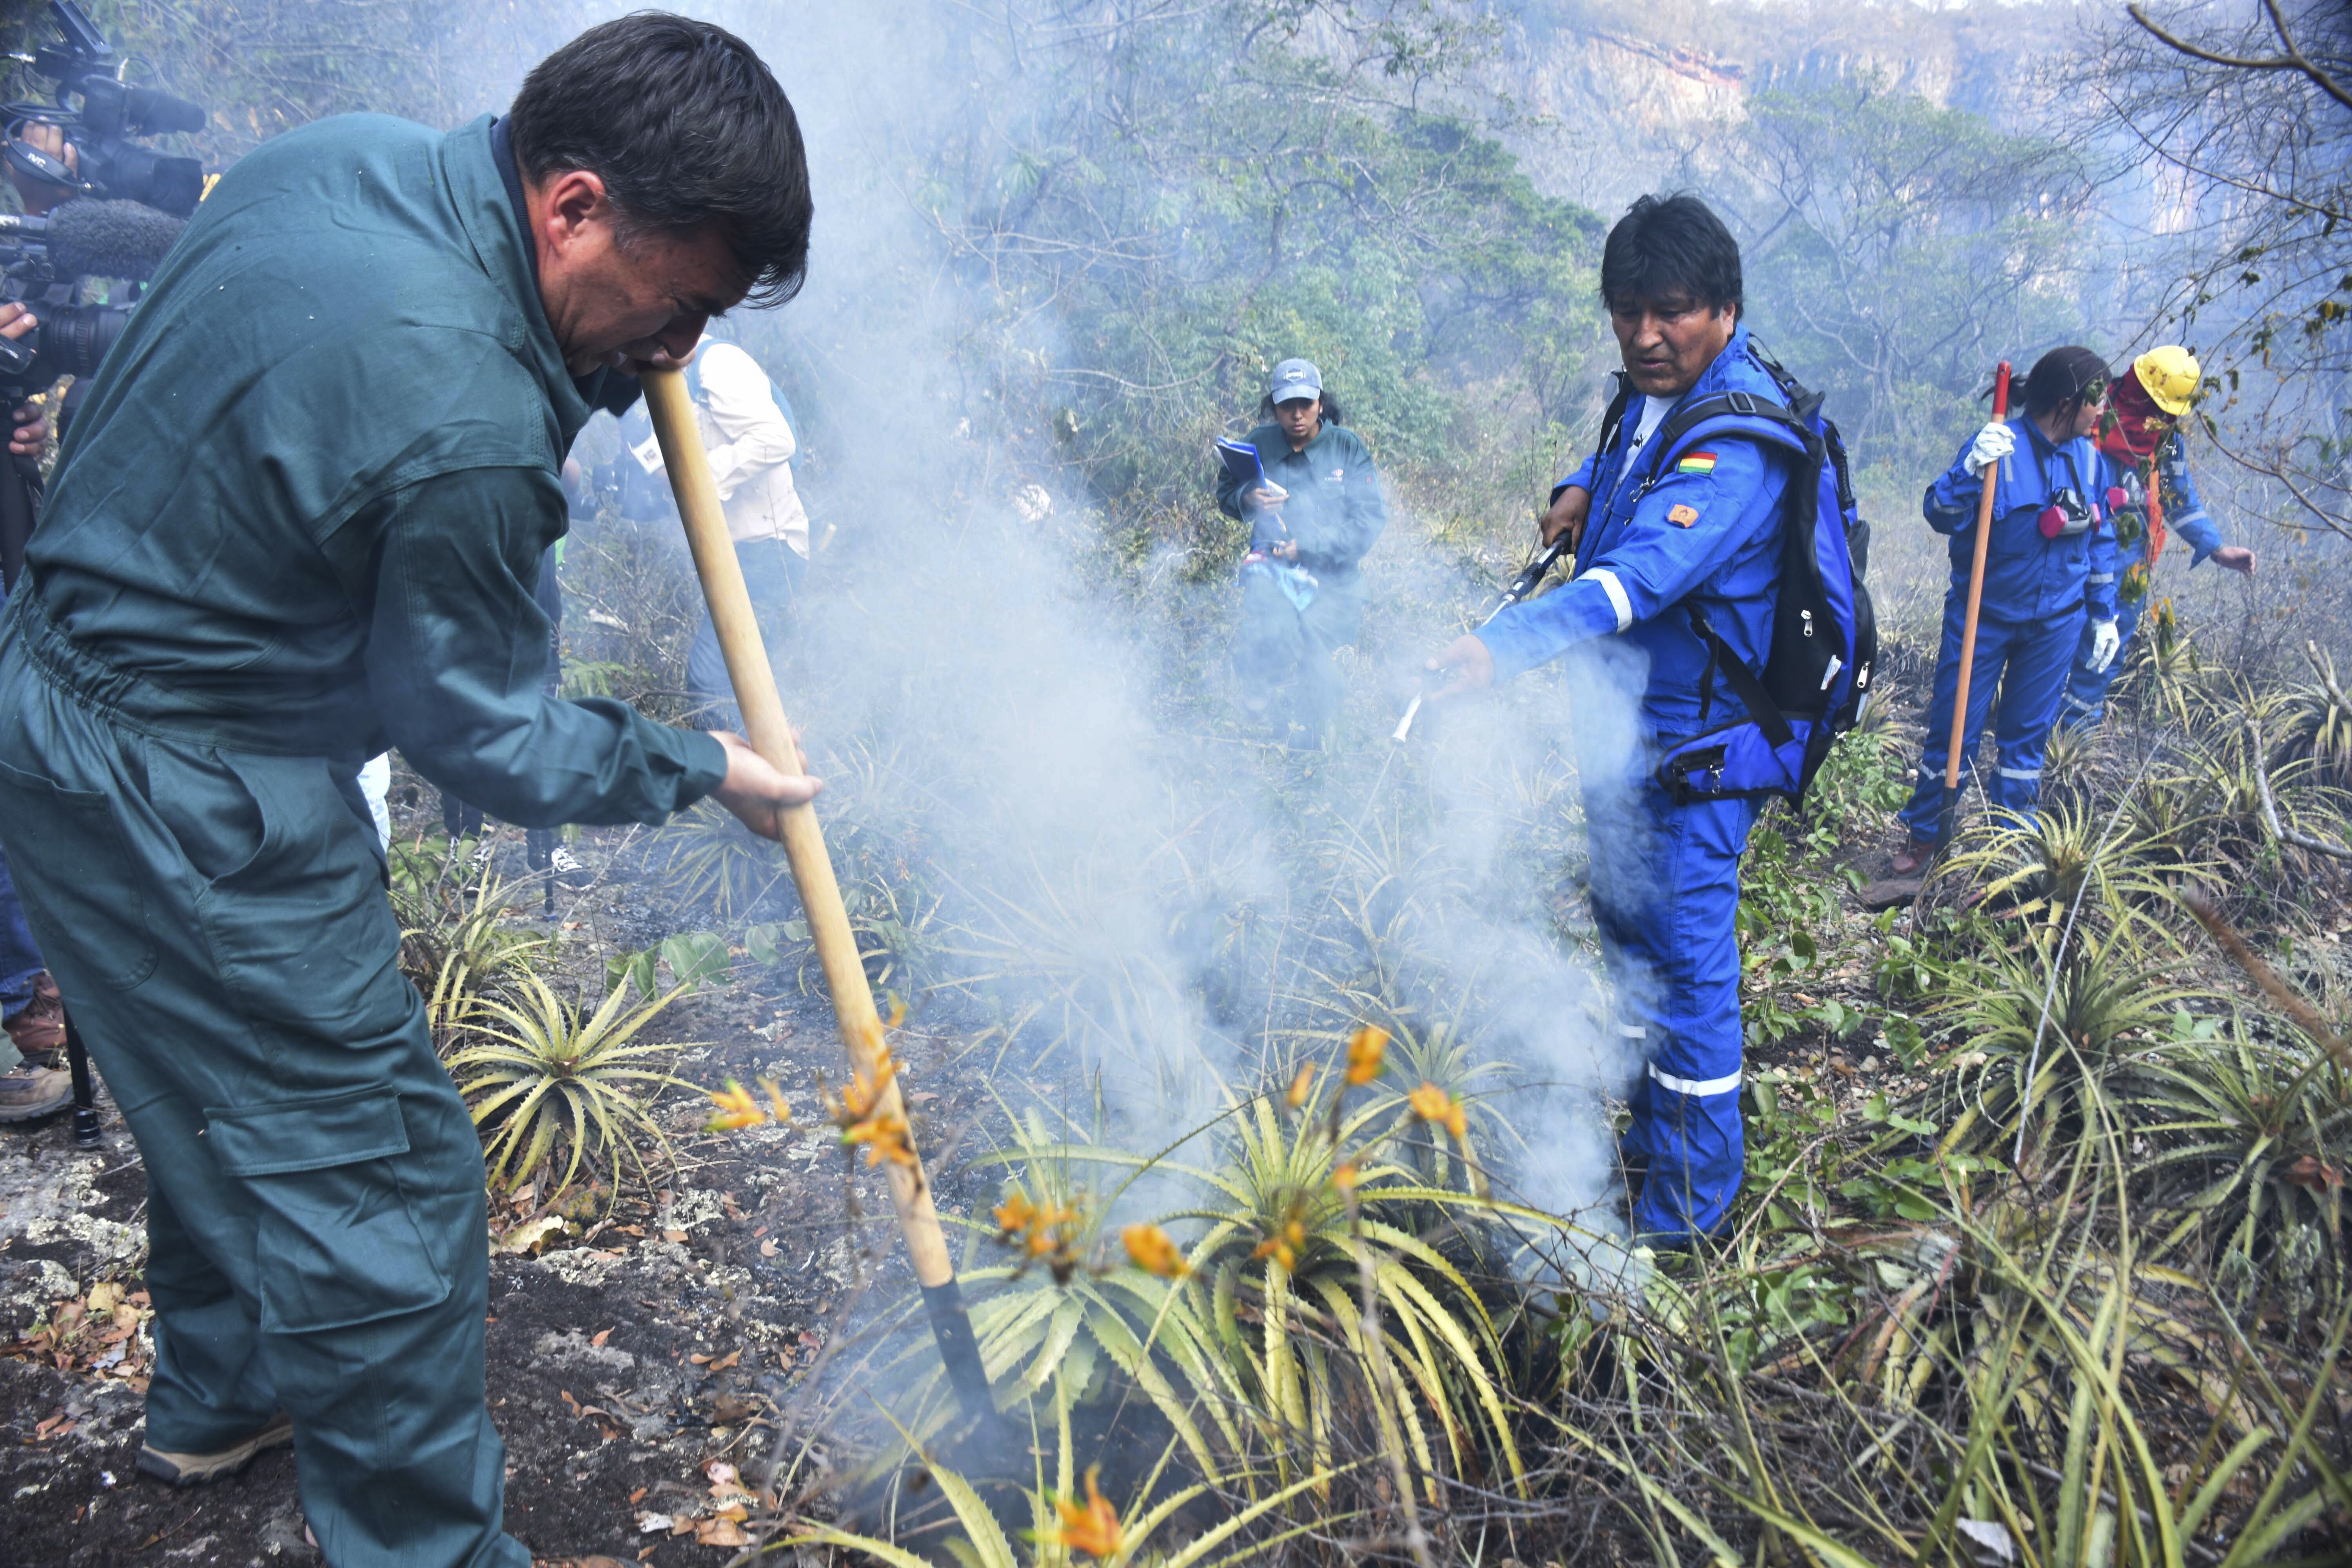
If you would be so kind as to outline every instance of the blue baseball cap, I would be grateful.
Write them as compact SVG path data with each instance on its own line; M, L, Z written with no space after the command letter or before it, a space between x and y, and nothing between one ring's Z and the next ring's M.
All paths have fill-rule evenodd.
M1322 384L1318 368L1307 360L1295 358L1282 362L1275 367L1270 379L1269 398L1277 405L1289 401L1320 398Z

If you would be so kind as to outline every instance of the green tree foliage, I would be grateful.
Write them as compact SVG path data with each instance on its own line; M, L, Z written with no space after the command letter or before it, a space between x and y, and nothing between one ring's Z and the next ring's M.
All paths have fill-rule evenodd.
M1388 463L1438 460L1465 419L1502 403L1549 416L1586 400L1598 318L1591 294L1601 224L1592 213L1538 193L1503 146L1460 114L1454 86L1483 46L1484 26L1445 5L1329 2L1274 6L1238 2L1186 13L1150 4L1116 6L1101 26L1073 35L1060 16L1016 10L1002 32L970 41L1008 77L988 112L956 128L917 198L960 263L991 284L1009 407L1037 407L1097 497L1133 511L1199 506L1209 436L1248 426L1267 367L1294 353L1316 359L1349 419Z
M2105 132L2123 145L2130 172L2155 169L2173 279L2157 331L2185 339L2203 355L2208 382L2198 419L2244 482L2240 501L2295 530L2324 529L2352 539L2352 11L2332 0L2137 5L2109 21L2095 86Z
M1941 468L1966 428L1982 417L1981 395L1995 359L2026 357L2083 333L2080 293L2093 256L2083 234L2092 191L2089 170L2069 146L2036 135L2012 134L1969 111L1944 108L1867 77L1827 87L1757 93L1737 134L1736 168L1746 180L1748 291L1759 328L1792 369L1835 392L1834 414L1861 464L1915 477Z

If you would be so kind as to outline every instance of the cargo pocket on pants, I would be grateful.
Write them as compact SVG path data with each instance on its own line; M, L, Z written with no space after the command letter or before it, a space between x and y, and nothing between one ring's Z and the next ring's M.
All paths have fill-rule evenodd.
M446 1298L454 1281L433 1261L393 1159L410 1149L398 1097L390 1089L370 1089L326 1098L254 1108L207 1110L206 1135L224 1171L240 1179L258 1210L255 1263L264 1330L296 1333L355 1325L433 1306Z

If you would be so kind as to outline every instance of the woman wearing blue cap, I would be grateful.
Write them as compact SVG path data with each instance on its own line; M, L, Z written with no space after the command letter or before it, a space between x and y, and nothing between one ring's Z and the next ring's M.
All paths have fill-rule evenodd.
M1325 392L1316 365L1292 358L1276 366L1260 413L1271 416L1248 437L1258 457L1259 474L1250 478L1228 471L1218 490L1221 510L1251 524L1251 541L1240 572L1243 599L1234 657L1245 711L1300 750L1319 745L1339 701L1340 683L1330 651L1355 641L1362 614L1361 560L1386 527L1385 503L1370 452L1360 437L1342 424L1339 405Z

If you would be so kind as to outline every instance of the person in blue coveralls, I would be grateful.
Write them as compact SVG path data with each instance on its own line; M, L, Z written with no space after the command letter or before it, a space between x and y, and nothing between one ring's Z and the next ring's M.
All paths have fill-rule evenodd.
M2098 436L2106 492L2118 533L2117 618L2121 647L2113 660L2094 668L2093 633L2086 627L2069 679L2060 721L2095 726L2104 717L2107 689L2129 658L2138 620L2150 588L2154 567L2173 534L2191 548L2191 569L2210 559L2226 569L2252 576L2256 556L2249 548L2225 544L2199 495L2188 467L2180 420L2188 413L2201 374L2197 360L2179 345L2165 345L2140 355L2111 388L2109 413Z
M1937 851L1979 499L1989 468L1997 474L1962 750L1961 790L1969 788L1983 719L1999 690L1998 764L1987 794L1993 806L2013 814L2029 814L2038 803L2043 752L2079 642L2086 643L2085 662L2098 671L2110 667L2121 644L2116 612L2116 538L2106 507L2100 459L2091 439L2108 406L2105 362L2086 347L2066 346L2044 353L2028 375L2022 415L1984 426L1924 495L1923 514L1932 529L1948 537L1951 574L1924 752L1912 799L1901 814L1908 841L1892 860L1897 877L1918 876Z
M1742 1180L1740 967L1735 932L1739 860L1759 803L1749 797L1678 803L1655 771L1666 745L1739 715L1739 705L1717 678L1689 611L1698 608L1734 657L1757 669L1769 652L1781 558L1784 498L1799 454L1780 426L1760 418L1710 417L1667 444L1656 438L1678 408L1733 392L1785 406L1787 401L1743 321L1741 254L1730 233L1696 196L1641 197L1606 238L1600 281L1631 391L1601 450L1557 488L1542 530L1547 543L1566 532L1578 540L1576 575L1551 594L1518 605L1442 650L1431 666L1454 672L1442 699L1507 679L1594 639L1613 639L1644 669L1633 758L1602 758L1603 738L1578 732L1591 853L1591 904L1616 999L1619 1030L1645 1059L1622 1149L1629 1173L1643 1173L1632 1212L1635 1236L1654 1246L1683 1246L1720 1227Z
M1220 509L1252 524L1251 543L1240 573L1243 599L1233 658L1245 713L1297 749L1319 746L1339 704L1342 686L1331 657L1335 648L1354 644L1361 623L1365 595L1360 565L1386 526L1385 502L1370 450L1348 426L1313 363L1296 357L1276 365L1260 413L1267 419L1250 434L1266 483L1252 487L1229 477L1219 483Z

